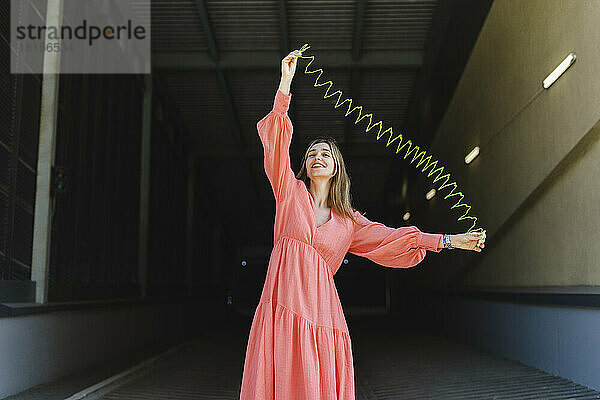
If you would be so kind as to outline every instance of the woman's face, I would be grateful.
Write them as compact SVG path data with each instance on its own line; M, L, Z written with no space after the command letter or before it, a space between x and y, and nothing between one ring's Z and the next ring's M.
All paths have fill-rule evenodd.
M308 176L311 180L317 177L325 177L330 178L334 175L335 169L335 161L330 147L328 143L315 143L309 150L307 155L305 168Z

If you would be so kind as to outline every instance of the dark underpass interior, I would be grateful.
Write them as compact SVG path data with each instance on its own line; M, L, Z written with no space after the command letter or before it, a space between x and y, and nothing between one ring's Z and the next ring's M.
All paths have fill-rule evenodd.
M291 51L310 45L298 61L287 114L294 127L287 152L294 175L300 171L306 149L316 136L329 135L338 144L349 176L352 205L389 229L415 227L427 234L449 234L456 241L474 227L487 233L483 251L443 248L433 252L433 236L414 236L425 255L414 265L385 266L349 247L341 262L322 250L314 255L335 272L323 278L336 290L351 339L355 399L600 399L600 249L599 243L600 99L600 0L260 0L114 0L101 2L95 16L116 25L125 15L152 35L141 53L125 41L112 48L117 55L51 51L55 38L41 38L42 53L31 53L18 36L18 26L72 24L89 10L67 0L10 0L0 4L0 399L239 399L252 324L265 291L287 295L269 286L269 263L278 256L277 206L274 184L266 170L269 150L257 133L257 122L281 105L281 60ZM305 371L266 370L265 388L281 394L281 376L306 376ZM318 397L296 393L297 399L347 399L338 381L335 393L322 389ZM372 119L358 120L341 100L349 99ZM343 235L331 235L321 244L325 250L346 240ZM267 346L263 362L286 358ZM301 301L328 304L320 292ZM340 335L342 328L307 322ZM314 315L328 319L330 311L318 308ZM373 246L389 247L390 235ZM317 373L323 388L331 377ZM107 72L110 65L133 69ZM62 39L63 51L75 42ZM274 398L258 393L246 398Z

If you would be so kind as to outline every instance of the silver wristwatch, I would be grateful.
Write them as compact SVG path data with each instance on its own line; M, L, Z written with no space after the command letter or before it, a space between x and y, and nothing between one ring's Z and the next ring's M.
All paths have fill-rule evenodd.
M448 249L450 250L455 248L451 246L450 239L450 238L448 234L443 234L443 238L444 248Z

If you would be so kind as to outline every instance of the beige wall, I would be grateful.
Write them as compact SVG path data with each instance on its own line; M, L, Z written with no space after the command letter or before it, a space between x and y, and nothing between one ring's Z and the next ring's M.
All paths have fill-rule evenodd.
M522 286L569 285L600 285L600 54L600 0L495 0L432 145L429 150L452 175L480 223L488 232L487 246L482 254L457 250L430 256L430 262L419 275L429 285ZM421 213L435 232L462 233L471 225L457 222L464 209L450 209L457 197L443 200L449 189L442 189ZM541 90L542 80L572 51L576 52L578 61L548 90ZM464 164L464 156L477 144L481 148L479 157L469 165ZM424 192L413 191L411 204L424 203ZM433 180L422 174L425 185Z

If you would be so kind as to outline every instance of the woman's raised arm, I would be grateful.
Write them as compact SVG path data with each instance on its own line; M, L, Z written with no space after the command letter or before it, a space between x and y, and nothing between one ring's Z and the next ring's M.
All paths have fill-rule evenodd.
M262 119L257 124L257 130L264 149L264 168L272 188L276 201L283 201L287 196L295 179L291 166L289 151L293 130L292 124L287 113L291 98L290 87L297 60L296 50L282 60L282 73L280 85L275 97L272 110Z
M293 130L292 124L287 113L291 96L291 94L285 95L279 89L276 93L272 111L257 123L258 134L262 143L264 151L264 169L273 190L276 201L282 201L286 198L295 178L291 165L289 151Z

